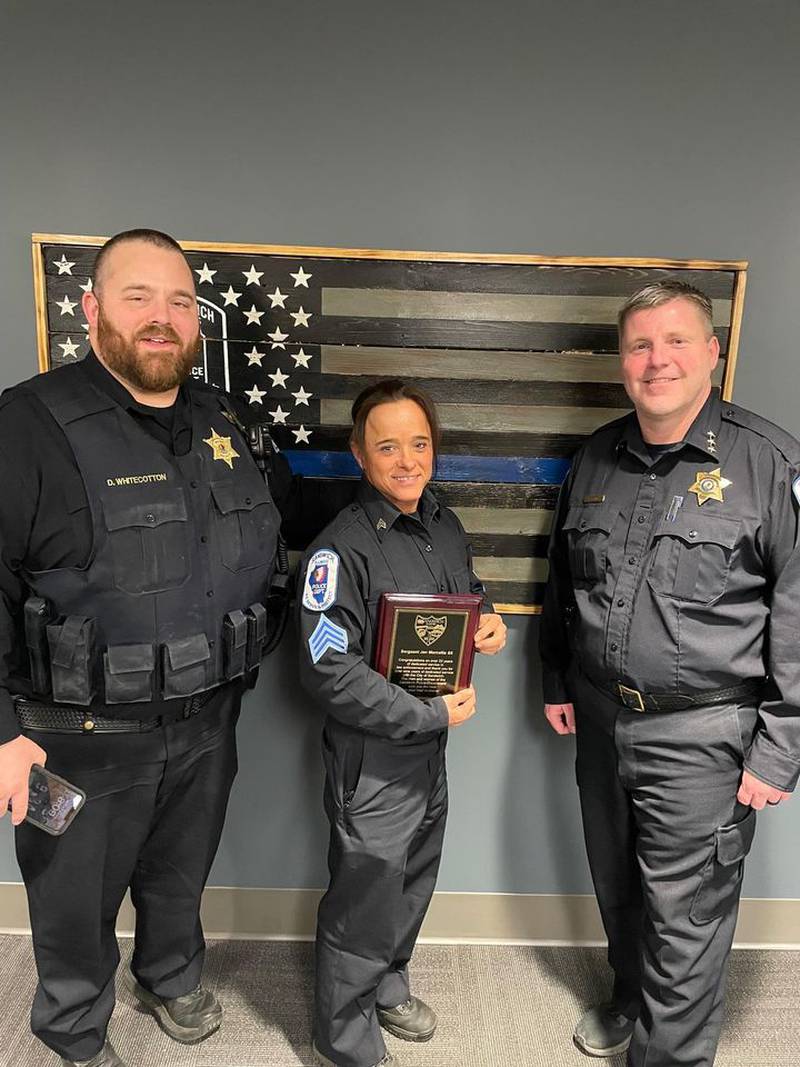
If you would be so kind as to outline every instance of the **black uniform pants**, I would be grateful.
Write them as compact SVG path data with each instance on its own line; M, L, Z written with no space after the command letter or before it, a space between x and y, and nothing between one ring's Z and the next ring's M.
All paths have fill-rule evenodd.
M393 1008L410 997L407 966L434 889L440 861L447 811L447 787L445 761L446 731L416 743L399 743L343 727L330 718L323 733L323 754L326 770L324 804L331 827L329 857L330 885L320 904L317 927L314 1038L320 1051L342 1067L368 1067L379 1062L386 1051L376 1014L376 1004Z
M52 837L24 822L16 831L17 856L27 891L39 981L32 1009L32 1030L46 1045L69 1060L88 1060L102 1048L114 1004L114 979L119 957L114 925L126 890L130 887L137 918L132 970L143 987L166 999L182 995L199 985L205 946L199 915L201 894L219 842L229 793L237 768L234 730L241 698L237 688L220 691L196 716L147 733L80 735L30 731L28 735L48 752L47 767L86 791L87 803L62 837Z
M719 705L668 713L640 713L624 709L583 678L573 680L577 730L577 775L589 863L608 941L608 959L614 973L613 998L619 1010L637 1020L627 1060L629 1067L709 1067L714 1061L722 1019L724 986L738 908L744 860L752 841L756 812L736 801L744 757L756 726L757 712L751 705Z

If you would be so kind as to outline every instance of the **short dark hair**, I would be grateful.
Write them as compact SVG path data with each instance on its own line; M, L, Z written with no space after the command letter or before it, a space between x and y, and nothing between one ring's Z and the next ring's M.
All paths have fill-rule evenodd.
M397 379L383 379L361 390L351 407L352 429L349 441L360 449L364 448L366 422L371 410L383 404L407 399L415 402L425 414L430 428L434 459L437 458L441 435L440 426L435 404L429 394L414 384Z
M636 311L658 307L677 298L685 299L694 305L707 323L709 335L713 334L713 309L712 302L706 294L694 286L676 278L668 278L641 288L625 300L618 313L618 331L621 339L627 319Z
M118 233L110 238L101 248L95 260L92 273L92 286L95 291L102 279L102 272L106 259L116 246L129 242L139 241L177 252L186 260L184 251L178 242L171 236L161 231L147 228L137 228Z

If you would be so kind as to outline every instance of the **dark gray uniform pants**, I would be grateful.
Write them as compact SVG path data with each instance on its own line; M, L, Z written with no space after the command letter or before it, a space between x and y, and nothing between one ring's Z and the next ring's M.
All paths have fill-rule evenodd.
M577 774L589 862L609 945L608 958L614 973L614 1000L620 1010L637 1020L627 1060L629 1067L710 1067L714 1060L722 1019L724 986L738 908L744 860L753 838L755 811L735 801L744 758L755 728L758 712L749 705L720 705L669 713L641 713L625 710L582 677L573 680L577 728Z
M376 1015L376 1004L391 1008L409 999L407 966L432 895L439 867L447 810L447 788L445 762L446 732L415 743L399 743L346 728L329 718L323 734L323 756L326 768L325 807L331 826L329 857L330 885L320 904L317 927L314 1038L320 1051L342 1067L370 1067L380 1061L386 1050Z
M229 793L236 771L235 727L240 700L239 690L229 687L192 718L148 733L82 735L28 732L48 753L47 767L87 791L87 803L63 836L54 838L24 822L16 831L17 856L27 889L39 983L32 1008L32 1030L46 1045L69 1060L89 1060L102 1048L115 1000L115 973L120 960L114 924L125 893L129 886L137 915L132 971L143 986L166 999L189 993L200 982L205 946L199 915L201 894L219 842Z

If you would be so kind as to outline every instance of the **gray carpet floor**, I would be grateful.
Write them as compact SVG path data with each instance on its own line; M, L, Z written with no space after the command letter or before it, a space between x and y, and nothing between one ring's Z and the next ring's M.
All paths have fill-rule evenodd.
M624 1056L602 1061L585 1058L572 1046L570 1034L576 1016L607 993L608 977L601 949L481 945L423 945L418 948L413 965L414 990L438 1010L441 1024L433 1041L414 1046L388 1038L389 1048L402 1056L403 1067L589 1067L593 1062L622 1067ZM179 1046L164 1036L150 1016L139 1011L130 995L118 979L118 1002L110 1030L115 1046L132 1067L294 1067L312 1064L309 1033L312 946L301 943L215 940L209 944L204 982L217 992L226 1009L224 1028L197 1047ZM796 1004L800 983L800 952L736 951L733 956L727 1002L727 1020L715 1067L796 1067L800 1062L800 1015ZM30 939L3 934L0 938L0 1067L56 1067L59 1061L32 1038L28 1026L28 1011L35 984ZM130 953L130 940L121 942L125 960Z

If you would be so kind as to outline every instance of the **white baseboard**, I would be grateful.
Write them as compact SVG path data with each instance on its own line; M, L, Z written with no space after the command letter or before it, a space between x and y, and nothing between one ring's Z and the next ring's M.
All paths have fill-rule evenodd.
M595 899L592 895L436 892L421 933L422 941L520 943L585 945L605 943ZM202 912L205 931L208 938L296 939L309 941L314 935L316 911L321 894L320 890L210 887L205 892ZM800 948L800 899L747 898L742 900L736 935L737 947ZM28 933L30 928L24 887L17 883L0 883L0 928L5 932ZM135 914L128 899L120 912L118 930L121 935L132 933Z

